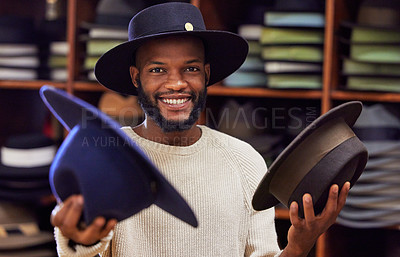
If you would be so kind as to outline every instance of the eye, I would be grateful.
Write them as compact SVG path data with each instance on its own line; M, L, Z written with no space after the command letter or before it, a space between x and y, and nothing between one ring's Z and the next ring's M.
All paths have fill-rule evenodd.
M162 68L154 68L150 69L150 72L155 73L159 73L164 72L166 71Z
M201 70L199 68L195 67L188 67L186 70L190 72L195 72Z

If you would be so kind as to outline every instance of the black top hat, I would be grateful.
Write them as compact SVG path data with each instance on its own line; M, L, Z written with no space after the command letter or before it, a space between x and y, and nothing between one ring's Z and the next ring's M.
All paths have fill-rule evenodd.
M152 163L132 139L127 136L120 128L119 124L107 116L95 107L63 91L45 85L40 91L41 97L47 106L57 118L70 132L59 149L50 168L50 184L56 197L61 201L74 194L82 194L85 200L84 207L84 221L89 225L96 216L103 216L108 219L115 218L119 221L129 217L148 207L154 203L164 210L193 226L197 227L197 220L192 210L183 198Z
M1 147L1 151L0 158L1 156L0 169L0 178L20 179L23 178L27 179L38 178L47 178L49 170L51 164L57 149L55 142L51 139L44 135L39 133L30 133L28 134L14 135L7 138L5 144Z
M300 0L302 1L296 0L274 0L273 10L278 11L284 11L305 12L323 12L325 8L325 1L323 0Z
M313 199L314 208L316 215L322 211L327 201L329 191L331 184L338 184L340 188L346 181L350 181L352 187L366 166L368 155L367 150L351 129L361 112L362 106L361 102L354 101L343 104L332 109L314 121L301 132L285 149L272 164L269 170L260 183L254 195L252 203L255 210L261 210L272 207L280 202L288 207L295 200L299 205L299 215L303 216L302 196L306 193L310 193Z
M2 36L0 38L0 43L27 43L32 44L36 42L34 23L32 18L15 16L11 15L0 15L0 32Z
M211 73L209 85L211 85L222 80L240 67L246 58L248 51L248 44L243 38L236 34L223 31L206 30L201 11L190 3L172 2L152 6L143 10L135 15L130 21L128 31L129 37L128 41L113 48L104 54L97 62L95 68L95 74L98 81L103 85L108 88L121 93L135 95L137 94L136 89L132 83L129 70L129 67L133 65L135 52L142 44L149 40L162 37L174 35L189 35L198 37L204 42L207 62L209 62L211 67Z

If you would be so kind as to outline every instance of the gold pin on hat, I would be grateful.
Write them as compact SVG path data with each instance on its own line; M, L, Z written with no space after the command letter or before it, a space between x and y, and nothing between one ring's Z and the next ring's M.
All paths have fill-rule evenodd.
M188 23L185 23L185 27L186 31L193 31L193 26L190 22L186 22Z

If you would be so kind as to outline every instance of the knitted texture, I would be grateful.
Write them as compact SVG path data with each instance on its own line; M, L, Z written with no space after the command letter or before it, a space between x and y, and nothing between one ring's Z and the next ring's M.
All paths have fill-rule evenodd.
M229 257L240 256L274 256L279 255L280 251L278 247L274 221L274 212L273 208L260 212L254 211L251 206L251 200L254 192L259 182L267 170L264 160L249 144L204 126L199 126L202 131L202 136L197 142L189 146L182 147L160 144L140 137L129 127L122 128L141 148L154 163L171 184L178 190L192 208L200 224L196 229L192 227L154 205L129 218L117 223L110 245L107 239L96 245L97 249L107 249L101 256L115 256L125 257L130 256L151 257L172 256L176 257L199 256L225 256ZM57 239L59 256L68 256L65 242L60 234ZM73 256L93 257L93 249L78 250Z

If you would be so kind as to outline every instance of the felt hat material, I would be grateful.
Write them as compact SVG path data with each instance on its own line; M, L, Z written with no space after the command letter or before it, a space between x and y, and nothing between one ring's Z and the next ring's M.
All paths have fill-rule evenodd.
M364 0L360 2L356 19L353 21L345 21L341 23L340 40L341 44L340 48L348 58L343 61L342 81L345 87L352 90L377 91L399 92L398 85L400 82L400 76L398 67L400 63L400 0L394 0L376 1L372 0Z
M15 250L38 246L54 242L54 237L52 232L40 230L34 213L30 208L21 204L11 203L13 202L0 201L0 249L2 252L8 250Z
M356 123L354 124L353 129L357 136L363 141L369 152L370 157L364 171L348 195L345 206L339 214L337 221L340 225L357 228L377 228L399 224L400 206L400 186L399 163L398 159L400 152L400 121L398 118L398 110L386 104L374 104L369 106L364 107Z
M152 6L145 9L136 14L131 20L129 24L129 39L128 41L113 48L100 57L95 67L95 74L97 79L101 84L110 89L125 94L137 95L136 89L133 85L130 76L129 67L133 65L135 52L140 46L149 40L174 35L174 36L187 35L198 37L204 42L206 53L206 59L210 64L212 71L208 85L211 85L222 80L240 67L246 58L248 51L248 45L245 39L233 33L222 31L206 30L204 22L200 10L193 5L188 3L172 2Z
M310 193L313 199L314 208L316 213L320 213L325 206L331 184L338 184L340 188L346 181L350 181L351 185L355 183L363 171L368 158L368 151L351 129L360 114L362 107L361 102L355 101L345 103L332 109L318 118L303 130L285 149L275 160L258 186L252 201L253 206L257 211L272 207L280 202L288 207L295 200L299 205L299 215L303 216L302 196L306 193Z
M34 202L39 201L41 197L49 196L51 193L48 177L49 170L57 149L55 142L46 136L40 133L29 133L25 134L15 135L8 137L1 149L0 155L1 159L0 166L0 198L4 200L23 202Z
M173 215L193 226L197 227L197 220L192 210L175 188L170 184L137 145L120 129L120 125L93 106L80 99L60 90L45 85L40 91L41 96L44 102L61 123L70 131L57 153L50 170L50 184L55 195L59 201L63 201L72 194L82 194L85 200L84 207L84 221L89 225L96 216L103 216L108 219L115 218L119 221L129 217L154 204Z
M37 133L32 133L30 134L16 135L8 137L5 143L1 148L0 157L1 155L0 170L0 178L33 178L38 177L40 178L47 177L50 165L53 159L57 149L54 141L44 135Z
M278 1L274 1L274 5L272 7L273 10L278 11L288 11L307 12L323 12L325 7L325 1L317 0L306 0L302 1L292 0L280 0Z

